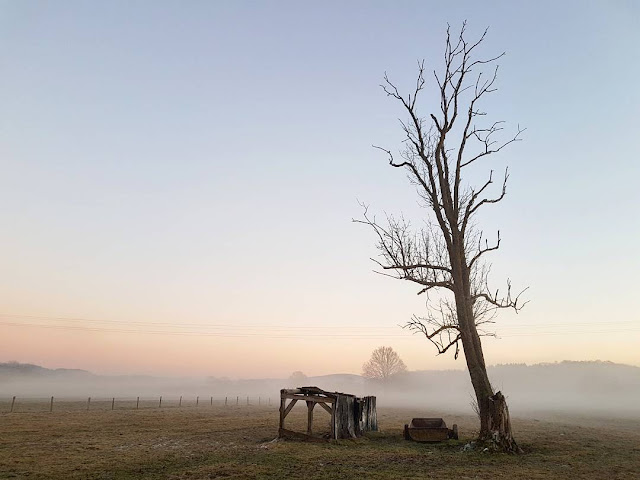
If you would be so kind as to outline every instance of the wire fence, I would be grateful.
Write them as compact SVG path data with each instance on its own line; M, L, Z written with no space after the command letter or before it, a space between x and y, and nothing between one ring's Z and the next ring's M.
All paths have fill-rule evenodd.
M13 413L62 412L132 410L170 408L202 408L242 406L272 406L272 398L268 396L249 396L243 395L223 396L171 396L145 396L127 397L123 396L105 397L23 397L19 396L5 397L0 397L0 413Z

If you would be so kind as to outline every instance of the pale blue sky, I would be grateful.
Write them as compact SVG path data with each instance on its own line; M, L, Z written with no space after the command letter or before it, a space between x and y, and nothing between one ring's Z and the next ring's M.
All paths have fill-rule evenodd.
M507 200L480 218L488 234L500 228L504 248L493 258L496 287L509 275L517 286L530 286L530 304L521 315L504 314L496 328L505 338L486 342L489 363L601 358L640 365L638 295L640 216L638 124L640 109L640 7L634 2L456 2L321 2L42 2L2 0L0 4L0 333L0 361L13 359L112 372L202 372L246 376L285 374L296 368L312 373L357 372L372 349L384 343L395 346L410 368L463 368L463 362L439 357L424 340L408 337L397 326L424 305L412 286L373 275L369 257L375 254L372 233L350 222L361 214L357 199L370 203L372 210L421 215L408 182L370 144L397 148L402 137L396 120L403 112L378 88L384 71L405 91L415 80L416 60L424 58L431 69L440 67L446 22L456 28L467 18L471 36L491 26L482 53L508 52L500 62L499 91L484 105L491 118L526 127L523 141L508 149L486 169L510 167L511 177ZM200 324L195 333L214 330L223 336L206 337L104 331L125 321L166 323L173 334L184 324ZM292 364L274 353L283 348L306 350L320 347L340 360ZM87 330L19 326L15 324L94 326ZM61 322L49 317L76 317L115 323ZM366 328L377 336L361 339L345 336ZM256 353L267 359L258 366L245 360ZM158 360L162 356L182 357L183 364ZM236 363L234 367L219 365L220 354ZM232 337L239 329L256 336Z

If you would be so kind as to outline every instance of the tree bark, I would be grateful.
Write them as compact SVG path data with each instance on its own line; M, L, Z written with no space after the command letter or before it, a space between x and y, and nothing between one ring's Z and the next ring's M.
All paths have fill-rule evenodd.
M458 239L458 232L455 232L450 255L452 266L452 275L454 279L454 291L458 320L465 357L472 384L477 402L480 421L480 428L479 439L484 443L489 443L492 449L513 453L520 453L521 449L516 443L512 432L509 412L505 397L500 392L494 393L488 377L480 339L473 314L473 303L469 271L462 244Z
M488 423L484 438L481 434L481 439L492 444L497 450L515 453L522 453L521 449L516 443L513 437L512 432L509 412L506 400L502 393L498 391L489 398L488 407L489 412L487 416Z
M332 417L333 423L332 428L333 438L337 439L344 438L356 438L356 420L354 416L354 397L350 395L342 395L338 394L333 406L334 411Z
M362 436L363 433L370 431L377 431L376 396L367 396L360 398L356 398L354 402L355 431L357 437Z

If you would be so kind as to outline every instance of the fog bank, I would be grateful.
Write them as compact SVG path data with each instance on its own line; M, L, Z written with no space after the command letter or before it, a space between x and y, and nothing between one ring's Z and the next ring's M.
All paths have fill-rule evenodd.
M210 398L220 401L229 396L231 402L239 396L244 404L248 396L253 404L258 400L276 402L281 388L313 385L331 391L338 391L362 395L377 395L379 407L403 407L457 413L473 413L473 395L468 373L464 371L423 371L407 372L383 381L368 380L358 375L338 374L307 378L235 380L225 378L203 377L101 376L82 370L48 369L33 365L12 362L0 364L0 398L5 399L14 396L25 398L44 398L52 396L59 398L163 397ZM560 362L534 365L514 364L489 367L489 375L496 390L500 390L507 396L512 416L528 416L541 412L558 412L616 417L640 418L640 368L608 362Z

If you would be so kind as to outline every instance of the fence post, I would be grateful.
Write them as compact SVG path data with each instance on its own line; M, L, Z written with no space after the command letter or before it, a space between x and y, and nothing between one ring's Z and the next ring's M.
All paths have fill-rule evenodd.
M226 408L227 405L228 397L225 397L225 404L224 404Z
M211 403L211 407L213 404L213 398L211 395L211 401L210 399Z
M196 408L199 404L199 396L197 396L196 401Z
M182 401L182 396L180 396L179 403L179 407L181 407Z
M12 413L14 409L15 399L16 401L16 396L13 396L11 406L10 412Z
M50 412L52 412L53 408L54 397L52 395L50 402Z
M239 405L239 396L237 396L236 406L237 405Z
M91 397L88 397L87 404L87 411L89 411L90 405Z
M161 408L162 402L162 396L160 396L159 404L159 408Z
M111 410L114 410L115 398L114 396L112 399L112 406Z
M140 398L138 395L136 405L136 411L139 407L139 398Z

